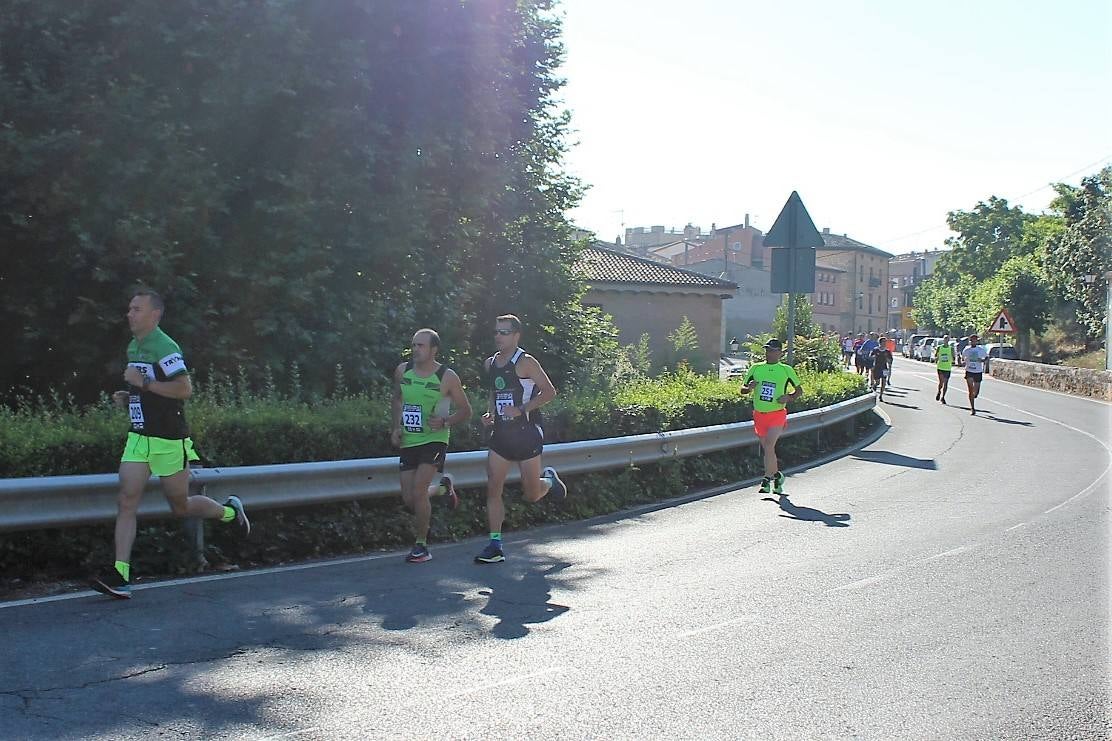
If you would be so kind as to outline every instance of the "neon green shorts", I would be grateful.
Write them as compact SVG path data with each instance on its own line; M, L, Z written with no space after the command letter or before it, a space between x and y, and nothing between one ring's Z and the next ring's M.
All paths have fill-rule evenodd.
M191 438L187 438L175 440L141 435L129 431L121 462L147 463L152 474L161 477L171 476L181 471L187 466L189 461L196 461L200 459L194 448Z

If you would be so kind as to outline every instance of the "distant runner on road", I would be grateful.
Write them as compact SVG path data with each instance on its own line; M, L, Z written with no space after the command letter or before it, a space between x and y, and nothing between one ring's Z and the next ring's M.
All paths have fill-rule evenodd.
M976 415L975 400L979 395L987 355L987 351L979 344L979 337L975 334L969 336L969 345L961 351L965 366L965 379L967 383L971 414Z
M115 405L129 409L130 428L119 468L120 488L115 533L115 563L91 578L92 589L119 599L131 597L130 560L136 533L137 509L151 474L160 478L163 494L176 518L195 517L235 523L244 537L250 533L250 524L239 497L231 496L222 505L203 495L189 496L189 463L198 460L184 414L184 402L193 394L190 376L179 346L158 327L166 305L155 291L142 290L135 293L128 306L127 320L134 338L127 347L127 366L122 377L129 389L113 393Z
M936 395L936 400L945 405L947 403L945 397L948 389L948 385L955 358L949 335L945 334L939 345L934 348L934 357L938 379L938 385Z
M753 400L753 414L754 430L762 447L765 474L758 492L783 495L784 474L779 469L776 453L776 444L787 423L786 404L802 394L802 387L794 368L781 362L782 344L779 339L774 338L765 343L766 361L752 364L740 389L740 393L747 394L757 390ZM794 390L789 394L786 387L790 384Z
M872 366L871 375L871 385L874 390L879 390L879 397L883 402L883 394L886 388L894 359L885 337L881 335L877 347L872 350L871 355Z

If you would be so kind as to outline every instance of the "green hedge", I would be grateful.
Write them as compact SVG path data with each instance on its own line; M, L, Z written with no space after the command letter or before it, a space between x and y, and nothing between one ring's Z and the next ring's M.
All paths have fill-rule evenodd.
M388 498L254 512L252 538L242 542L230 528L206 522L206 560L216 569L256 567L298 560L404 548L412 542L412 518L396 498ZM678 496L688 491L748 479L760 474L763 465L757 446L613 471L564 477L570 493L565 505L556 505L545 500L536 506L522 503L516 486L507 486L505 532L510 533L538 524L584 519ZM59 580L80 587L86 574L112 561L112 524L10 534L0 537L0 596L14 597L57 590ZM195 570L181 523L142 523L139 529L132 560L133 573L138 580L189 573ZM850 425L839 425L820 434L806 434L783 439L778 446L782 466L788 468L850 444L877 423L876 415L861 415ZM461 506L454 512L443 511L441 500L435 500L430 546L435 553L438 544L486 533L485 496L481 490L461 491ZM760 496L752 488L742 496Z
M186 407L194 439L207 465L230 466L363 458L397 455L389 443L390 399L359 395L305 402L272 394L228 393L226 389L201 389ZM682 370L663 377L637 381L607 392L582 392L562 395L544 409L546 438L551 443L646 433L747 420L752 416L751 396L739 396L737 381L728 382ZM41 476L116 472L127 428L125 414L106 401L85 409L72 409L59 400L0 411L0 477ZM855 374L838 372L821 374L802 372L804 395L789 407L790 412L820 407L865 393L865 379ZM451 450L474 450L482 447L480 416L486 401L473 395L475 414L471 424L453 427Z

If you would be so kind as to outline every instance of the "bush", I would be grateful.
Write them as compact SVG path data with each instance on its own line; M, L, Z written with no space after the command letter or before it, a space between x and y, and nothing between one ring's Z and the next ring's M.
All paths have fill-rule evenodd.
M342 395L327 399L303 401L271 391L260 395L226 384L213 384L200 389L186 409L195 442L207 465L230 466L367 458L397 455L389 440L390 402L388 395ZM640 378L614 390L592 389L560 396L543 410L547 442L562 442L655 432L748 420L752 418L751 398L738 395L739 381L727 382L685 368L657 378ZM109 473L116 471L126 432L126 416L106 399L90 407L75 410L63 400L24 402L16 410L0 408L0 477ZM789 406L790 412L819 407L865 393L863 377L839 372L821 374L800 370L805 394ZM481 449L482 431L478 418L487 405L479 393L471 396L475 414L471 424L453 427L451 451Z

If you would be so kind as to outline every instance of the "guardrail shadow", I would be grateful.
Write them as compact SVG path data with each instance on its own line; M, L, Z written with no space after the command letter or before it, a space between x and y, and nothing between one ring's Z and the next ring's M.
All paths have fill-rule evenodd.
M928 470L938 470L936 459L920 459L889 451L877 450L869 450L855 452L848 457L863 461Z
M783 512L780 517L810 522L821 522L828 527L844 528L850 526L851 515L847 513L827 513L815 508L799 506L791 502L787 495L778 498L764 497L761 501L769 501L777 503Z

